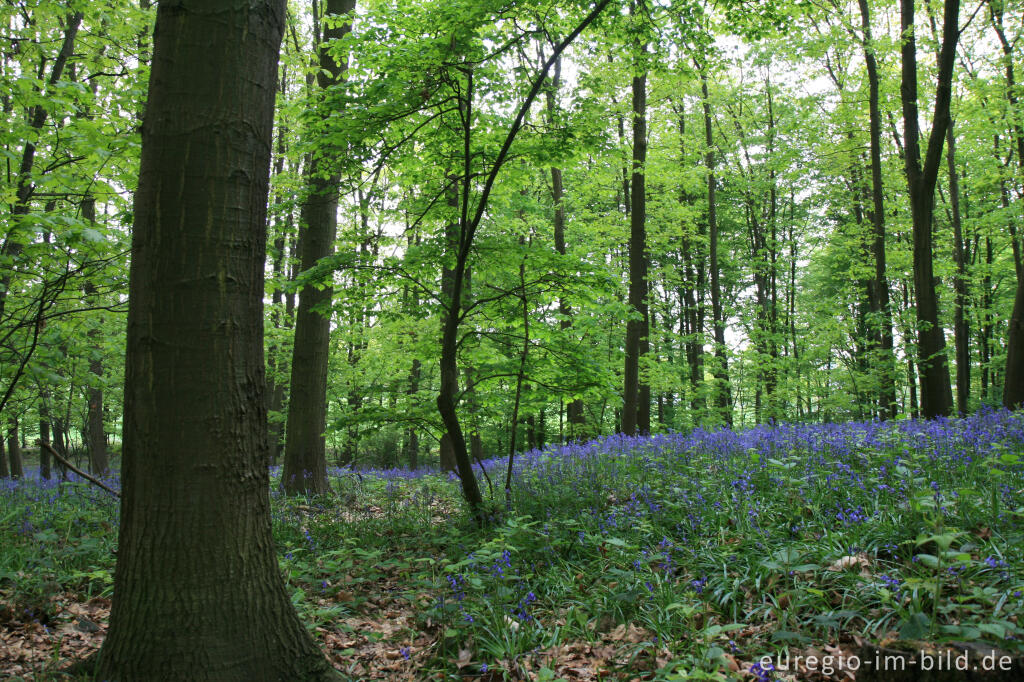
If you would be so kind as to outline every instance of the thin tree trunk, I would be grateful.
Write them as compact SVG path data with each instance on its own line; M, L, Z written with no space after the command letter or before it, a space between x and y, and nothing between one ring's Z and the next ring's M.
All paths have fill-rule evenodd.
M1008 326L1007 358L1004 378L1003 405L1010 409L1016 409L1024 406L1024 279L1018 279L1017 284L1013 310Z
M325 440L327 401L326 395L330 332L330 307L333 294L333 286L329 282L322 288L307 286L300 291L296 318L286 431L286 438L282 485L286 494L329 494L331 490L326 473L326 444ZM331 154L341 153L337 149L312 155L306 180L308 194L301 208L299 246L302 271L307 271L332 253L336 232L340 174L332 168ZM317 84L322 92L342 81L348 63L337 61L324 43L318 49ZM337 19L324 22L323 41L339 40L352 29L349 23L335 23ZM354 9L356 0L326 0L327 16L345 15ZM314 17L317 26L322 18Z
M10 478L10 469L7 456L4 439L1 432L0 435L0 479L5 479Z
M648 278L648 256L646 252L646 207L645 170L647 146L646 105L646 71L632 78L632 100L633 122L632 130L633 152L631 183L631 203L629 253L629 284L628 303L631 310L627 323L625 349L623 418L622 431L628 435L645 434L650 432L650 387L641 377L641 366L649 348ZM646 52L645 46L640 52Z
M41 443L50 443L50 426L47 420L45 408L42 397L39 404L40 419L39 424L39 439ZM40 475L41 479L47 480L51 478L52 473L51 468L51 457L49 451L45 448L41 446L39 451L40 471Z
M552 199L554 208L553 225L553 235L555 250L560 256L566 256L567 250L565 235L565 218L563 173L561 167L551 166L550 171L552 186ZM569 439L579 438L581 428L584 423L584 412L582 399L575 398L566 405L566 417L569 429ZM546 93L546 102L550 118L557 108L557 98L561 80L561 58L555 61L552 88ZM573 312L566 298L560 295L558 300L560 320L559 326L563 333L571 338Z
M946 133L947 149L947 164L949 188L949 200L953 230L953 255L956 268L954 283L954 330L956 365L956 407L958 414L967 415L970 393L970 330L965 311L968 300L968 287L960 202L959 177L955 161L956 148L953 121L949 122Z
M959 0L946 0L945 4L942 42L939 54L935 104L925 158L921 156L918 108L916 42L914 31L914 0L901 0L901 31L904 37L901 53L901 95L903 106L905 167L911 206L913 229L913 263L916 304L918 347L922 410L926 418L949 415L953 408L953 403L943 330L939 322L939 314L933 267L932 228L936 182L947 127L950 121L951 84L958 34Z
M11 211L10 229L0 250L0 255L13 263L25 247L19 234L21 220L29 214L34 186L32 175L37 149L35 135L25 141L17 173L15 201ZM61 49L53 61L47 81L47 93L35 93L46 95L59 82L68 63L74 52L75 41L83 18L82 11L67 16ZM42 129L48 117L48 108L41 103L30 106L28 113L29 128L37 132ZM0 278L0 318L2 318L5 308L7 296L13 276L14 267L5 268Z
M91 348L89 363L89 372L91 376L87 393L88 403L85 436L86 443L89 454L89 472L101 478L109 473L109 466L104 425L104 394L102 384L104 372L100 329L94 325L87 333ZM81 204L83 219L91 223L95 222L95 199L88 195ZM85 298L91 301L97 293L93 282L86 282L84 289Z
M511 510L511 486L513 474L513 467L516 448L516 437L523 383L530 345L529 328L529 313L525 274L526 259L525 255L519 266L520 290L523 327L523 343L517 375L511 423L511 429L505 483L505 492L506 508ZM531 447L535 446L535 440L531 424L529 441L533 441Z
M267 354L267 411L274 414L269 425L269 437L270 443L268 465L275 465L283 445L283 422L279 415L284 405L285 382L278 378L280 350L276 341L268 343ZM271 253L273 280L273 290L271 294L272 307L270 313L271 320L274 328L279 330L291 322L285 317L282 309L284 298L283 294L284 266L287 237L291 231L291 211L288 207L284 225L277 224ZM278 129L276 156L274 163L273 177L280 177L284 175L287 153L287 147L285 141L288 130L283 124ZM285 93L287 86L287 68L282 66L278 92ZM284 193L280 191L274 197L275 207L280 208L284 199Z
M886 272L886 234L884 204L884 189L881 156L881 120L879 86L880 80L871 31L871 21L868 0L858 0L862 22L864 52L869 88L869 122L872 207L870 216L874 230L874 238L871 251L874 257L874 275L871 298L875 305L874 313L878 318L874 323L878 329L879 353L877 372L879 379L879 397L880 411L883 418L893 419L897 415L893 325L888 280Z
M706 66L701 69L702 103L704 118L706 152L704 161L707 174L707 195L709 242L709 261L713 326L716 361L714 371L716 386L716 405L720 416L730 428L733 423L731 390L728 372L728 361L725 342L725 324L723 312L718 255L718 242L719 238L717 218L715 160L712 124Z
M19 422L17 417L13 417L9 422L8 427L8 456L10 475L11 478L18 479L24 477L24 471L21 446L19 435Z
M263 310L267 196L278 49L287 13L284 0L184 0L159 5L138 185L135 195L127 334L121 516L110 627L98 656L96 679L244 682L339 679L298 617L284 589L271 530L263 346Z

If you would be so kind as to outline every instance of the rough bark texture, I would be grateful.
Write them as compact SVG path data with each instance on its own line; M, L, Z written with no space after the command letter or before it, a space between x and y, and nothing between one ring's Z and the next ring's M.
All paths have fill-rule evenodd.
M16 417L9 422L8 437L8 452L9 474L11 478L22 478L24 474L21 446L19 436L19 424Z
M1017 283L1014 307L1008 327L1006 368L1004 378L1003 405L1012 409L1024 406L1024 265L1022 261L1021 248L1012 219L1009 224L1011 242L1017 278ZM1013 47L1006 37L1003 24L1003 3L990 2L990 19L998 38L1003 52L1006 83L1006 95L1011 111L1016 111L1018 102L1014 68ZM1017 154L1018 167L1024 172L1024 127L1018 118L1013 124L1013 133ZM1004 185L1003 192L1003 207L1008 205L1008 194Z
M183 0L159 3L148 102L143 128L140 179L135 197L126 360L121 523L110 628L98 657L97 679L254 681L338 679L293 610L281 580L271 533L263 349L264 262L269 163L277 58L285 17L285 0Z
M884 190L881 155L881 120L879 86L880 80L871 33L871 21L868 0L859 0L864 44L864 54L869 86L869 123L872 200L870 215L874 236L871 249L875 268L870 298L875 319L874 324L877 331L879 392L879 409L881 417L891 419L897 415L893 327L888 280L886 272L886 232L884 206Z
M728 426L732 425L732 406L725 341L725 324L721 299L721 291L718 255L718 235L716 193L715 158L710 105L706 71L701 72L702 89L702 104L704 120L706 150L705 155L705 165L707 173L707 190L709 245L709 262L715 357L714 373L716 384L716 405L720 416Z
M922 413L927 418L950 415L953 407L952 392L943 330L940 325L932 255L932 227L936 181L947 127L950 121L951 82L958 34L959 0L946 0L945 4L942 42L939 54L935 104L925 157L922 161L919 137L916 44L914 33L914 0L901 0L901 26L904 37L901 53L901 93L905 132L904 137L905 165L913 224L913 261Z
M650 433L650 388L641 378L642 359L649 352L648 276L646 232L645 169L647 150L646 101L646 72L632 77L633 155L630 188L631 198L629 257L629 282L628 303L632 311L626 327L622 432L629 435Z
M1003 403L1007 408L1014 409L1024 406L1024 278L1018 278L1013 311L1009 322L1007 356L1004 381Z
M953 254L956 267L956 275L954 281L954 329L956 368L956 409L959 414L967 415L970 393L970 327L965 312L969 299L967 278L965 245L963 234L960 201L959 174L956 167L956 147L953 123L951 120L946 132L947 146L947 163L949 190L950 217L953 227Z
M330 328L330 307L334 288L329 284L321 288L306 286L300 292L296 316L282 484L287 494L330 494L326 472L326 397ZM332 253L336 234L338 196L340 175L331 169L332 160L323 154L313 154L306 179L308 195L301 208L299 246L301 269L306 272ZM347 64L337 62L321 45L317 85L324 90L341 81ZM354 8L356 0L326 0L327 15L346 14ZM351 29L349 24L324 28L323 41L341 38Z
M102 357L101 330L94 325L87 333L90 345L89 372L91 376L90 385L87 390L88 401L85 438L89 456L89 472L102 477L109 472L109 461L107 452L103 413L104 409L104 395L102 384L104 370ZM82 217L91 223L95 221L95 200L91 195L82 202ZM86 282L84 289L86 300L93 300L96 294L95 285L91 282Z
M48 450L41 445L39 450L40 472L40 479L50 479L52 474L51 467L51 458ZM49 423L43 415L45 415L45 410L44 403L40 402L39 410L42 417L39 422L39 441L46 444L50 444L50 427Z

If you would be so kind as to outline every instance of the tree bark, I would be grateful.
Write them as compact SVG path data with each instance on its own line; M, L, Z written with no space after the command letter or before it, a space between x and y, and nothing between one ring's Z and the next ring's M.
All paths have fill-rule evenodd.
M104 428L104 396L102 381L104 371L99 327L93 326L87 333L90 345L89 372L91 376L87 392L87 410L85 439L89 455L89 472L100 477L107 475L109 471L109 463L106 446L106 436ZM82 217L90 223L95 221L95 199L90 195L82 203ZM95 299L96 289L92 282L85 282L84 292L86 301Z
M965 310L969 299L967 279L965 245L963 235L960 200L959 176L956 166L956 149L953 120L947 127L946 139L947 143L947 165L949 189L949 201L953 234L953 254L956 271L954 282L954 330L956 369L956 409L959 414L966 415L968 411L970 392L970 330Z
M121 518L110 628L98 656L96 678L110 680L179 679L231 682L339 679L299 619L284 590L271 531L263 342L263 309L267 195L277 60L286 11L284 0L183 0L159 3L146 117L143 127L140 177L135 197L127 334Z
M24 477L24 471L21 446L19 435L19 420L15 417L10 420L8 427L8 451L9 473L11 478L18 479Z
M876 317L875 323L878 333L878 349L879 405L881 417L891 419L897 416L896 393L896 373L893 337L893 326L888 278L886 272L886 232L884 206L884 189L881 156L881 120L879 86L880 80L871 31L871 21L868 0L859 0L862 23L864 54L869 86L869 126L872 206L870 214L874 235L871 251L874 258L874 278L871 284L871 297Z
M1017 282L1013 311L1009 322L1006 366L1004 380L1003 405L1009 409L1017 409L1024 406L1024 279L1019 278Z
M39 440L43 443L50 443L50 426L47 420L44 403L41 398L39 406L40 417L39 426ZM40 471L40 478L44 480L50 479L52 474L51 467L51 459L49 451L45 448L41 446L39 451Z
M555 250L561 256L566 256L567 250L565 235L565 222L563 173L561 168L552 165L550 171L552 186L552 200L554 208L553 225L553 235ZM566 405L566 417L569 428L569 439L579 438L581 428L584 423L584 412L582 399L575 398ZM557 94L561 79L561 58L555 62L551 88L545 98L550 119L557 106ZM565 297L560 295L558 302L561 319L559 326L564 334L571 335L573 311Z
M725 342L725 324L723 312L718 253L718 243L719 239L717 218L715 158L708 84L707 65L701 71L702 101L704 120L706 152L704 161L707 174L707 201L709 240L709 259L713 328L716 361L714 366L716 405L720 416L728 427L733 425L731 390L728 372L728 361Z
M10 478L10 470L7 457L4 440L0 432L0 479Z
M632 108L633 116L632 137L633 147L630 189L631 200L629 254L629 282L628 303L631 311L626 330L622 432L628 435L646 434L650 432L650 387L642 377L641 365L649 350L648 273L648 260L646 240L646 197L645 168L647 152L646 93L646 71L632 77ZM646 46L641 49L641 53L646 53Z
M1011 219L1010 228L1010 235L1017 279L1017 284L1012 315L1008 325L1007 346L1007 355L1004 380L1003 405L1013 410L1024 405L1024 264L1022 260L1021 247ZM1002 4L989 1L991 23L999 39L1005 62L1006 96L1011 112L1017 112L1018 106L1014 67L1014 49L1006 38L1003 23ZM1020 124L1019 111L1012 126L1016 149L1018 166L1024 173L1024 125ZM1004 193L1004 205L1008 202Z
M922 161L919 138L916 43L914 32L914 0L901 0L901 29L904 37L901 52L901 93L904 124L904 154L913 225L913 261L922 413L927 418L948 416L953 408L949 371L943 330L940 324L933 269L932 228L936 182L946 130L950 120L951 83L958 35L959 0L946 0L941 47L939 54L935 103L926 154Z
M270 450L268 464L275 465L283 449L284 422L278 415L284 406L285 382L278 378L279 349L276 342L271 342L267 349L267 412L276 414L269 426ZM274 284L271 296L272 306L270 314L274 329L280 329L291 324L290 318L285 316L282 308L284 304L283 281L286 275L284 266L287 238L292 232L292 212L289 208L283 225L277 224L271 256ZM282 176L285 170L287 147L285 140L287 128L279 125L277 141L276 157L273 172L274 176ZM286 91L287 79L287 68L282 68L278 91L282 93ZM283 192L278 192L274 198L275 205L279 207L283 200Z
M331 494L326 472L326 394L330 331L330 309L334 287L328 282L322 288L307 286L300 291L296 317L287 420L282 486L286 494ZM299 246L301 269L307 271L316 266L321 259L331 255L336 234L340 174L334 168L329 154L341 153L337 149L312 154L306 179L308 194L301 208ZM337 62L322 43L318 48L317 84L322 92L342 81L347 64ZM326 0L326 15L345 15L354 8L356 0ZM323 25L323 41L340 39L351 30L351 24Z
M20 228L19 221L29 214L34 187L32 176L37 149L35 138L25 141L17 173L15 201L11 211L12 218L11 227L0 250L0 255L15 261L25 247L18 233ZM68 15L61 48L53 62L47 82L47 90L52 89L60 80L68 63L74 52L74 46L83 17L82 11ZM28 115L29 125L32 130L37 131L42 129L48 117L48 109L41 104L36 104L29 108ZM0 277L0 318L2 318L10 285L12 281L14 268L7 268Z

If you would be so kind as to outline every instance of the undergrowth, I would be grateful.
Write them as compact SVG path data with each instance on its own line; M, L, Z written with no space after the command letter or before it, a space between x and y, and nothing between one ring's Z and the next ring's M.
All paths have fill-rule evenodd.
M842 645L857 638L877 642L982 642L1012 652L1024 652L1024 551L1024 413L989 412L958 421L765 426L737 433L726 430L629 438L619 436L527 453L517 460L511 505L483 529L471 524L459 500L457 480L440 473L331 471L335 496L322 499L284 498L272 487L273 525L283 574L299 612L340 669L356 678L372 675L366 652L418 677L475 676L486 679L557 679L572 660L590 662L598 679L643 674L652 679L771 678L771 672L750 663L794 649ZM111 596L117 521L116 503L85 483L50 484L29 480L0 483L0 596L9 611L0 628L27 621L51 622L56 594L70 593L80 600ZM483 462L492 480L503 480L502 463ZM494 503L504 505L504 491L494 490Z

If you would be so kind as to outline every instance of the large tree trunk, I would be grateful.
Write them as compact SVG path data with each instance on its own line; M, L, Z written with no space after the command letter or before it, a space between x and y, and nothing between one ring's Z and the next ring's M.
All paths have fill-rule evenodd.
M868 0L859 0L862 23L864 52L869 88L869 124L872 207L870 214L874 235L871 252L874 257L874 278L871 284L871 298L874 313L877 319L873 321L878 333L878 346L879 408L883 418L895 418L897 413L896 396L896 374L889 286L886 271L886 232L884 206L884 189L881 156L881 122L878 67L871 35L871 22Z
M135 196L126 361L121 521L110 628L98 657L98 680L180 679L231 682L339 679L299 620L284 590L271 534L263 346L263 308L267 194L277 57L285 20L285 0L183 0L159 5L146 117L143 128L140 179Z
M622 432L629 435L650 433L650 387L641 377L641 365L649 349L648 279L648 261L646 241L646 207L645 168L647 152L646 97L646 72L634 76L632 82L633 140L633 156L630 192L629 288L628 303L631 310L626 330Z
M958 35L959 0L946 0L945 4L942 42L939 54L935 104L926 153L922 163L919 137L916 44L914 33L914 0L901 0L901 30L904 36L902 48L901 96L903 105L905 163L913 225L913 262L916 306L919 366L922 410L926 418L950 415L953 405L944 335L940 322L933 270L932 228L935 189L946 129L950 122L951 83Z
M716 194L717 186L715 172L716 163L706 66L701 70L702 100L705 134L705 166L707 173L707 199L709 242L709 262L714 342L715 348L714 352L716 361L714 366L716 405L719 415L730 428L733 422L731 392L728 371L728 361L725 342L725 324L721 299L721 291L718 252L718 231Z
M282 484L286 494L330 494L330 487L326 473L326 449L325 436L327 403L326 394L330 331L330 308L334 289L329 282L321 288L306 285L299 293L292 361ZM329 155L341 152L331 150L313 154L306 178L308 194L301 209L299 246L301 269L306 272L332 253L336 234L338 197L340 176ZM347 64L336 61L322 43L318 48L317 84L322 91L342 81ZM356 0L326 0L326 15L344 15L354 8ZM350 24L337 24L332 22L324 23L323 42L342 38L351 28Z

